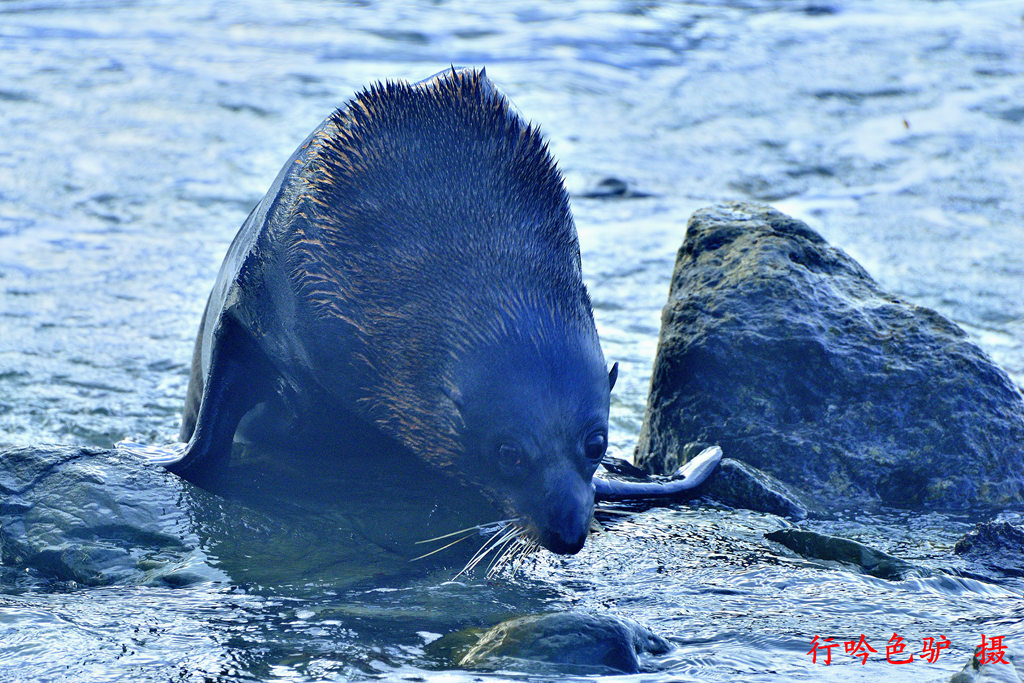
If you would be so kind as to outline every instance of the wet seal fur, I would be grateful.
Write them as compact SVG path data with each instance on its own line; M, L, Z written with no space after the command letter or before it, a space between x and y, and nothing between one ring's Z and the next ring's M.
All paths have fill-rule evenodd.
M417 84L387 83L371 86L325 120L294 153L232 242L208 302L196 343L181 436L188 446L167 468L199 483L209 471L226 462L237 430L258 440L269 433L312 423L342 434L349 428L371 428L434 466L476 486L510 513L538 542L556 553L575 553L584 545L594 509L594 473L606 450L610 390L616 375L605 364L581 272L580 249L562 178L536 128L524 122L481 71L453 69ZM352 457L385 457L368 451Z

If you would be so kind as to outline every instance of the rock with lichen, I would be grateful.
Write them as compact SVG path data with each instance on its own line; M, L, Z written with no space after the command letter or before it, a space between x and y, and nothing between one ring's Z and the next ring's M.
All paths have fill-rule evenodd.
M726 455L764 471L824 511L875 502L898 507L943 510L1019 507L1024 500L1024 396L1011 380L960 328L939 314L886 293L857 262L801 222L763 205L732 203L700 210L692 217L674 269L636 462L652 474L671 471L688 441L719 443Z

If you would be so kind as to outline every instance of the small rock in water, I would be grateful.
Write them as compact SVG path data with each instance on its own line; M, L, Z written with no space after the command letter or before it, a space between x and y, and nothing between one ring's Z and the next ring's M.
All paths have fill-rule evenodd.
M808 516L808 510L799 500L798 496L791 491L783 484L769 475L748 464L729 458L723 458L715 472L711 475L703 488L702 493L723 504L790 518L796 520L802 520Z
M45 579L81 585L107 585L117 583L176 586L226 578L208 564L186 511L177 506L187 485L169 473L112 451L53 446L0 451L0 565L33 570Z
M956 543L952 552L975 563L988 575L1024 576L1024 527L1004 520L997 520L979 524Z
M650 395L637 452L637 463L653 474L667 473L688 441L717 442L728 456L767 472L825 513L848 506L878 503L906 508L945 510L1018 507L1024 502L1024 397L1010 379L955 325L931 310L910 304L885 293L861 266L801 222L763 205L733 203L700 210L692 217L676 261L668 303L665 307Z
M623 618L579 612L563 612L515 618L501 623L480 635L477 641L458 661L459 666L475 669L509 668L522 671L534 670L584 675L591 674L638 673L641 669L639 654L663 654L670 649L670 644L640 624Z
M1024 669L1018 666L1010 655L1004 653L1003 658L1006 663L1000 662L990 662L982 663L976 653L962 670L951 677L948 683L1021 683L1024 679Z
M915 566L905 561L849 539L822 534L808 530L788 528L764 534L767 540L779 543L805 558L847 565L865 574L888 580L900 580L922 573Z
M586 198L597 199L612 199L635 198L642 198L651 196L650 194L636 189L624 180L614 177L605 177L595 185L580 193L579 196Z

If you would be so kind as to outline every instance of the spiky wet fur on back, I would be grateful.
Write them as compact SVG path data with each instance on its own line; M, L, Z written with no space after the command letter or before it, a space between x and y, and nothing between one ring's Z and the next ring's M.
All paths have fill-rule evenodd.
M422 456L444 467L458 449L459 415L453 403L452 369L461 357L489 344L521 344L539 354L559 357L565 344L597 344L590 302L581 279L579 245L562 179L538 131L520 118L480 71L452 71L425 84L386 83L370 87L333 115L329 124L313 139L314 154L300 173L301 182L286 230L279 238L287 245L287 272L310 318L323 326L321 343L329 343L330 334L347 334L356 341L352 361L359 381L359 412Z

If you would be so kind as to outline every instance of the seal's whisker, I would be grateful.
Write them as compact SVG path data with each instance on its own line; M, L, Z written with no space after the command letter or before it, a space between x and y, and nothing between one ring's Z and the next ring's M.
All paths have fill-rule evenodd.
M500 534L497 534L489 540L467 564L463 571L466 572L470 571L474 568L489 554L508 541L519 529L513 527Z
M524 559L532 550L536 542L531 538L526 540L518 550L517 554L508 561L513 565L511 571L513 575L517 572Z
M434 554L442 551L475 535L471 532L470 532L440 547L409 560L411 562L426 558Z
M494 557L487 568L485 578L489 580L497 576L497 575L506 564L505 559L510 550L514 549L516 547L514 543L502 553Z
M488 568L486 576L489 579L493 578L518 555L529 542L522 534L514 538L514 542L509 545L497 556L493 559Z
M497 548L525 532L525 529L514 525L510 525L488 539L474 555L466 565L452 580L454 580L471 571L489 554Z
M526 555L532 551L536 544L532 538L521 538L515 548L503 558L501 563L496 566L492 573L495 575L502 569L511 565L511 573L514 577Z
M520 533L508 539L502 545L505 547L498 547L487 568L486 578L491 578L504 564L509 555L515 551L523 541L524 529Z
M515 556L509 559L509 563L511 566L511 573L513 576L517 573L525 558L532 551L533 545L532 541L527 541L518 551Z
M497 539L501 538L509 532L504 530L488 538L484 543L474 554L461 571L454 576L452 580L455 580L472 569L481 558L489 553Z
M536 551L540 547L540 543L535 538L530 538L524 546L516 559L511 571L513 575L518 571L526 557Z
M508 519L476 525L424 540L416 541L415 544L423 544L441 540L466 532L482 530L492 526L503 525L508 523L518 521L517 517Z

